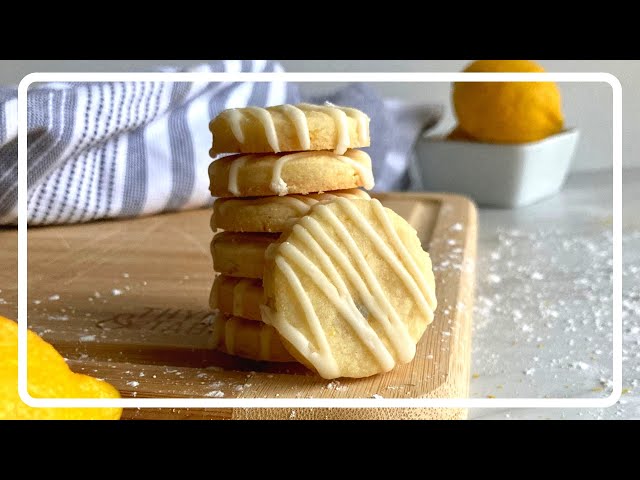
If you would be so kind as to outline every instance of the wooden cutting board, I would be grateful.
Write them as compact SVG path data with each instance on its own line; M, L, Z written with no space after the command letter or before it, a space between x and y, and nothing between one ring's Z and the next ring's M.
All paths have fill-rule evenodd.
M434 320L419 343L415 360L388 373L364 379L327 381L296 364L266 364L234 358L208 349L210 314L207 301L214 274L209 249L212 233L209 229L210 209L119 221L103 221L83 225L29 229L28 248L29 326L53 344L68 360L72 370L103 378L118 388L124 397L209 397L222 394L226 397L371 398L374 394L387 398L445 397L467 397L469 384L471 327L477 224L475 206L464 197L442 194L394 193L377 195L382 202L408 220L416 229L423 245L432 255L439 303ZM464 409L334 409L126 409L122 418L234 418L465 418ZM0 313L15 319L16 297L16 230L4 230L0 232Z

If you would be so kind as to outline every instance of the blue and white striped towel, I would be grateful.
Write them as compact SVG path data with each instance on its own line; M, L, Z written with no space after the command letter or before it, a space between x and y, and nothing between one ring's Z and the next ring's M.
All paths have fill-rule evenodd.
M212 141L207 122L224 109L249 105L264 106L301 101L297 86L283 82L259 83L207 82L185 83L157 82L106 82L102 83L50 83L31 88L28 98L28 224L33 225L74 223L107 218L125 217L206 206L212 202L208 188L207 168L212 159L207 155ZM405 187L408 154L419 130L427 123L432 123L436 111L426 108L424 117L416 122L405 122L370 89L363 85L353 85L332 96L307 100L321 103L325 100L360 108L372 117L371 135L375 145L368 150L374 161L377 189L387 190ZM0 225L16 224L17 218L17 94L15 88L0 88ZM238 61L226 60L198 66L187 71L214 72L265 72L284 71L278 62L271 61Z

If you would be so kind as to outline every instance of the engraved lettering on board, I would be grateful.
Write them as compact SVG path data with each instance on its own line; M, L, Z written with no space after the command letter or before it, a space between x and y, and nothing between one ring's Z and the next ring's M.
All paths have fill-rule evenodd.
M125 329L132 330L139 330L163 334L196 335L201 335L208 332L213 317L211 311L166 308L146 307L137 312L125 312L113 315L105 319L98 320L95 326L104 331Z

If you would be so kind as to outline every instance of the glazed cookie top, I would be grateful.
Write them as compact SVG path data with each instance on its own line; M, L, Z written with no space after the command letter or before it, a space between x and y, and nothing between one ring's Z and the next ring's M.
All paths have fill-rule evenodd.
M415 230L403 219L376 200L353 200L340 198L330 202L317 204L275 243L267 249L264 282L266 305L261 306L263 321L274 326L285 340L285 345L299 361L314 369L324 378L349 377L364 377L391 370L395 365L409 362L413 359L418 341L433 318L436 305L435 286L430 257L422 248Z
M291 194L302 194L362 187L369 189L374 187L371 159L368 154L360 150L348 150L342 155L327 151L314 151L285 154L243 154L226 156L212 162L209 167L210 189L212 195L219 197L281 196Z
M369 130L369 117L358 109L336 106L332 104L318 105L302 103L295 105L281 105L264 108L258 107L250 107L225 110L210 122L209 128L213 135L213 146L209 153L212 157L220 153L258 153L319 150L332 150L338 154L342 154L349 148L366 147L370 145Z

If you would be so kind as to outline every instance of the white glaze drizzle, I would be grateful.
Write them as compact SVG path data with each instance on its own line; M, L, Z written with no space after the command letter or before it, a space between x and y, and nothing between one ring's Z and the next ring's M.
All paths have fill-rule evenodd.
M241 128L240 121L242 117L242 113L237 109L230 109L224 112L225 116L226 114L227 121L234 136L239 143L243 144L245 140L243 132Z
M329 221L333 227L347 246L347 250L353 257L361 272L360 274L346 256L335 243L324 231L321 225L314 218L306 217L293 229L313 252L323 268L328 272L332 282L336 285L340 294L340 298L329 299L334 305L342 299L346 299L353 307L354 313L361 316L365 322L368 321L354 302L346 286L330 259L334 259L344 272L349 282L357 292L363 305L373 318L381 324L387 336L390 340L400 360L406 362L413 358L415 351L415 347L406 327L401 321L384 294L383 290L358 247L352 237L331 211L329 213L337 222ZM372 353L385 370L393 368L395 362L383 344L381 349L373 349Z
M255 107L246 107L242 109L229 109L222 113L238 143L245 144L245 136L240 125L244 110L259 120L264 130L267 141L273 152L278 153L280 149L279 140L271 111L280 110L294 126L301 150L311 150L311 140L308 119L305 112L312 111L317 111L325 113L333 119L337 129L337 142L334 152L341 155L349 148L350 144L348 117L356 120L356 125L358 140L362 146L366 144L369 135L368 116L355 108L337 106L325 101L325 105L316 105L305 103L294 105L287 104L269 108Z
M337 130L338 137L334 153L340 155L344 154L349 147L350 143L349 131L346 112L332 106L322 106L305 103L297 104L298 108L304 111L318 111L331 116L335 123Z
M300 145L301 150L311 150L311 141L308 126L308 122L306 116L302 110L292 105L285 104L279 107L294 125Z
M364 317L349 294L337 271L333 274L329 273L332 278L333 282L329 280L323 271L315 265L293 245L287 242L279 249L282 255L297 265L321 291L339 313L347 322L360 340L374 356L384 371L390 370L395 363L393 358L375 331ZM328 341L325 332L320 328L315 337L328 345ZM310 302L308 294L305 290L305 300ZM283 261L282 256L275 261ZM339 279L340 283L332 283ZM285 274L290 280L290 276Z
M268 142L274 153L278 153L280 149L276 130L272 115L267 109L259 107L246 107L246 111L258 118L264 130Z
M366 153L358 150L350 150L347 153L363 160L362 162L355 159L347 155L328 154L349 165L356 171L361 182L366 189L372 189L375 185L369 157ZM309 152L300 152L282 155L278 157L273 166L270 184L270 190L279 196L285 196L288 192L288 186L282 177L282 170L287 162L294 159L318 156L318 152L311 151ZM239 170L246 164L247 160L256 156L255 154L240 155L232 161L229 171L228 186L227 190L235 196L240 196L240 192L238 188L238 182Z
M244 166L248 159L254 155L244 155L232 160L229 171L228 187L228 191L234 195L239 197L240 193L238 187L238 173L240 168Z
M308 356L317 360L321 360L321 364L318 368L319 373L323 376L328 375L332 376L339 375L339 368L331 352L331 350L319 320L307 293L303 287L297 275L287 261L281 256L276 259L276 265L281 272L285 275L296 297L302 308L309 325L312 334L318 345L317 349L313 349L309 341L301 334L299 338L288 336L286 337L295 342L296 348L303 352L306 352ZM280 327L276 329L280 332Z
M355 159L348 156L338 156L342 161L349 164L358 172L359 176L364 188L368 190L374 189L375 184L373 174L370 163L367 166ZM367 154L359 150L350 150L358 157L366 156L366 158L370 160Z
M366 143L369 136L368 122L369 118L362 112L356 109L347 107L334 107L343 111L350 117L356 119L358 137L360 144L364 145Z
M261 309L264 321L271 324L306 358L310 361L324 378L335 378L341 374L333 356L325 333L322 328L307 292L303 288L297 274L288 261L294 262L323 293L349 325L385 371L392 369L396 362L353 300L334 264L340 267L367 310L367 316L379 322L397 354L398 361L407 362L415 356L415 344L408 331L408 326L400 319L398 314L384 294L381 286L349 231L328 206L318 206L314 212L329 223L354 259L362 275L358 273L346 256L324 230L318 221L310 216L303 218L294 228L290 239L299 238L305 246L311 250L319 264L319 268L297 249L290 240L282 243L278 248L279 254L274 262L294 291L318 347L314 348L301 332L290 324L286 323L280 314L263 305ZM399 257L395 255L360 212L345 198L335 200L349 218L373 243L380 256L398 276L413 298L421 312L429 320L433 320L433 310L427 303L419 287L426 286L426 280L411 258L403 244ZM401 243L400 239L383 209L374 204L374 211L377 218L382 221L385 231L389 226L395 233L395 237L390 240L397 249L396 240ZM431 289L427 288L429 298L433 297ZM410 274L416 275L418 283Z
M406 325L400 319L397 312L387 298L375 274L371 269L362 252L349 232L332 210L326 208L318 209L320 216L329 223L345 245L352 256L361 274L359 274L348 259L324 233L319 223L311 218L307 219L316 222L315 229L316 238L324 236L332 244L331 253L334 258L339 258L339 264L346 271L349 278L363 300L368 310L374 314L374 318L381 323L399 358L403 363L411 360L415 354L415 345L410 336ZM390 259L388 257L383 259L388 263ZM313 222L309 221L307 226Z
M392 251L382 239L379 234L354 206L347 200L336 200L346 211L355 224L372 242L377 251L400 278L413 297L417 305L425 316L431 320L433 317L433 311L427 302L424 295L421 290L428 290L424 276L420 270L416 269L417 277L412 277L404 264L406 260L403 256L400 261L397 256L394 256ZM416 279L424 285L423 289L419 288ZM378 199L372 199L375 212L375 202L379 203ZM386 213L383 209L383 214L386 218Z
M314 152L301 152L292 154L284 155L278 158L273 167L272 176L270 186L271 190L279 196L287 195L288 191L288 186L282 178L282 171L284 164L291 160L299 158L303 158L316 155Z
M415 279L423 295L426 300L431 311L435 310L437 303L435 296L435 292L428 285L424 276L417 265L412 255L410 254L405 245L401 240L396 230L393 226L382 205L377 199L372 203L375 216L380 220L387 235L395 249L399 254L405 264L408 265L412 278Z

